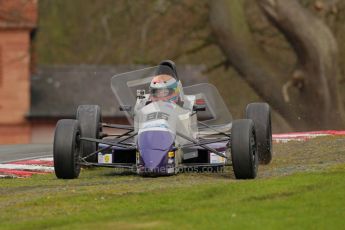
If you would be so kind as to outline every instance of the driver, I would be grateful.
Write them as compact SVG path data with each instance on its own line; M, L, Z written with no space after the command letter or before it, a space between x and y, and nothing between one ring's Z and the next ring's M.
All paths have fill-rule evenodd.
M182 95L183 95L181 83L178 78L176 70L175 63L169 60L165 60L160 63L156 71L155 76L152 80L150 84L150 101L158 101L173 102L177 104L182 104Z
M150 84L150 97L151 101L157 101L162 100L160 101L179 103L180 99L180 89L178 82L175 78L168 74L164 73L157 75L152 79L152 80Z

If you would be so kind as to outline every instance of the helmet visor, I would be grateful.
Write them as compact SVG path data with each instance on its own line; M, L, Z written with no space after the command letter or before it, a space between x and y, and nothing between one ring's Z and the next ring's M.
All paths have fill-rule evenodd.
M162 88L160 89L151 89L151 93L152 97L157 98L164 98L172 94L173 92L173 90L171 89L166 88Z

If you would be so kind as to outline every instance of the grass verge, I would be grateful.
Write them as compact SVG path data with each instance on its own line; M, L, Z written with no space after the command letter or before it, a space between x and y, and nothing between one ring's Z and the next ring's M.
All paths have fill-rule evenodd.
M84 170L78 180L72 180L64 181L55 179L54 175L38 175L28 179L6 179L0 180L0 229L40 229L44 228L59 229L93 229L97 228L128 229L171 229L175 228L190 229L225 229L234 228L277 229L285 228L294 229L342 229L345 210L345 165L342 161L322 168L293 173L263 177L248 181L231 179L230 173L220 174L182 174L170 177L150 178L143 178L133 175L115 173L113 169L100 169ZM299 143L294 143L288 151L285 146L277 146L277 160L270 166L261 167L267 175L273 166L286 168L287 163L281 160L279 152L282 149L288 153L285 157L294 156L295 151L300 151ZM326 138L313 141L315 143L327 143L338 140ZM344 156L344 151L334 151L338 158Z

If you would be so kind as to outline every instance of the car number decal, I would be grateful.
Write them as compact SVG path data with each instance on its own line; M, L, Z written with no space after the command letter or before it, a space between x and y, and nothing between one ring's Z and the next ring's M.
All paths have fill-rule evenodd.
M156 120L159 119L163 119L167 121L168 121L169 117L169 114L162 112L155 112L148 114L146 118L146 121Z

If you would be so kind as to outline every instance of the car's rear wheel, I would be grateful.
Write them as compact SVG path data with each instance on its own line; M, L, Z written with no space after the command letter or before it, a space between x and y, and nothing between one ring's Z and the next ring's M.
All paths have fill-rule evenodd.
M240 120L236 120L232 123L231 140L231 154L233 169L236 179L253 179L256 177L258 168L258 155L256 142L255 129L253 121L249 119L242 119Z
M80 105L77 110L77 114L76 117L80 124L81 133L81 137L93 138L98 139L100 138L100 133L102 130L101 122L102 120L100 107L97 105ZM96 151L98 147L98 145L96 142L82 141L81 145L82 157L85 157L92 153ZM96 154L89 156L86 160L90 162L97 162L97 154Z
M262 164L269 164L272 159L272 134L271 117L270 106L266 103L249 103L246 108L246 119L252 119L254 122L256 133L256 137L258 146L259 158L259 162Z
M59 120L56 126L54 138L53 151L54 164L55 174L57 178L64 179L73 179L78 177L80 172L79 158L80 152L80 144L79 140L80 130L78 121L74 120L66 119L62 119L64 120Z

